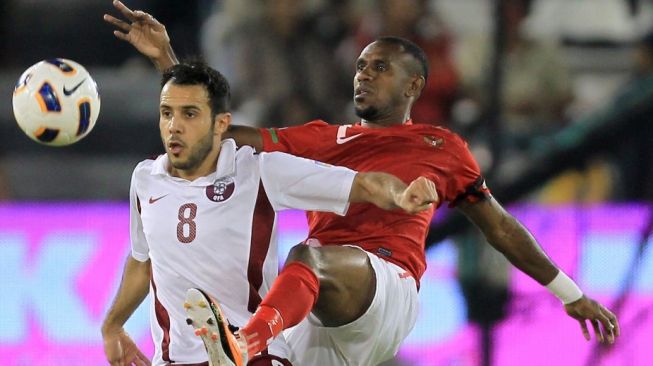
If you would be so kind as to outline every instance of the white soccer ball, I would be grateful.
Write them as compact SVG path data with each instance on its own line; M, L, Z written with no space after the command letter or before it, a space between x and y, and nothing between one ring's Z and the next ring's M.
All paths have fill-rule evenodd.
M58 58L39 62L27 69L20 77L16 85L13 95L13 110L16 121L25 134L35 141L44 144L54 146L62 146L72 144L82 139L93 129L100 110L100 99L96 83L84 67L76 62L66 59Z

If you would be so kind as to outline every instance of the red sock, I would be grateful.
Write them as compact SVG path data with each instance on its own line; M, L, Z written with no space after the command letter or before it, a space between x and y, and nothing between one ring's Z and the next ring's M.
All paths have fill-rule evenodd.
M310 312L317 300L319 289L319 280L311 268L300 262L291 262L285 266L273 284L270 290L255 313L246 326L240 329L239 333L246 341L250 357L266 348L269 342L284 329L294 326L304 319Z

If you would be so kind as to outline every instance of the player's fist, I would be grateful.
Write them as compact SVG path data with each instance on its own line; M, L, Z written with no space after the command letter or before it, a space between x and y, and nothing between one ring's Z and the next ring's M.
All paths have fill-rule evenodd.
M417 179L413 180L403 192L399 196L397 204L401 208L410 213L417 213L429 209L433 204L438 202L438 194L434 182L424 177L418 177Z

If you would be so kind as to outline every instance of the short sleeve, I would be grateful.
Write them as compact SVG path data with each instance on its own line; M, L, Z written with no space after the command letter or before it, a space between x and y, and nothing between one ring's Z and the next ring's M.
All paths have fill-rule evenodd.
M262 181L268 197L275 211L287 209L299 209L309 211L318 211L331 212L341 215L345 214L349 206L349 197L356 172L344 167L333 166L312 160L301 158L280 152L260 153L259 160Z
M136 191L136 170L132 176L130 188L130 230L131 252L132 257L141 262L146 262L149 258L149 246L145 237L140 213L141 209L140 201Z
M263 139L263 151L268 152L282 152L313 159L317 158L319 152L316 148L317 142L324 138L324 127L330 125L324 121L316 120L303 125L281 128L261 128L260 132Z
M478 164L469 149L467 143L457 136L450 140L451 144L448 148L452 150L451 152L454 157L454 163L450 164L445 178L446 186L444 192L445 196L445 200L449 202L449 207L454 207L462 201L477 202L483 199L490 197L491 193L487 187L484 179L481 174Z

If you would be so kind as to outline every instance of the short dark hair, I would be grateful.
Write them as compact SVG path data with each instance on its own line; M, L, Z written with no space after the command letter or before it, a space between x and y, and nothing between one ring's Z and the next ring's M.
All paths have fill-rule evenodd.
M161 89L170 81L175 84L180 85L203 85L207 90L209 97L209 102L213 116L221 113L230 111L230 87L228 82L222 74L201 61L192 60L194 61L184 61L171 67L164 71L161 80Z
M429 69L428 60L426 55L424 51L418 45L411 41L407 39L401 37L391 36L384 36L376 39L375 41L378 42L397 45L402 47L403 52L411 55L419 64L419 71L426 81L428 79L429 73Z

